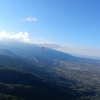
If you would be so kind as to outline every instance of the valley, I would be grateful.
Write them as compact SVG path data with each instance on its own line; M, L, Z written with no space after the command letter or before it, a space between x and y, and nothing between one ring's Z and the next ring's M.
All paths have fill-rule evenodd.
M17 41L16 45L14 45L15 43L10 45L10 43L6 44L6 47L4 44L0 44L0 72L0 84L2 88L0 91L0 97L7 98L5 97L10 98L9 100L12 98L16 98L14 99L17 100L18 97L22 100L33 100L31 99L38 100L67 100L65 99L72 100L96 100L100 98L100 61L98 60L88 59L75 57L69 54L57 51L52 49L46 48L45 49L43 53L41 53L40 48L41 47L34 45L30 44L18 43Z

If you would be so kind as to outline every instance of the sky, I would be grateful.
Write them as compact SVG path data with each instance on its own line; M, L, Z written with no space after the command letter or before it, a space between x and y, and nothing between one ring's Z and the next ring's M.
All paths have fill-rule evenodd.
M36 44L49 47L54 49L73 54L79 54L91 56L95 56L100 57L100 52L99 54L100 48L100 0L0 0L0 40L5 40L10 39L33 43Z

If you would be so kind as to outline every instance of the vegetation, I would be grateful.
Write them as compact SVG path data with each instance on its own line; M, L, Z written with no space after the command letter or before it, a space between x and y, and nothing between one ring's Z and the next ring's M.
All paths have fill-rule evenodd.
M90 86L86 87L86 84L84 84L75 80L73 80L66 78L60 76L62 75L56 76L56 75L52 78L48 79L37 75L21 71L20 71L16 69L9 68L2 65L0 67L0 93L3 93L0 96L0 97L5 99L2 100L6 100L5 98L8 98L8 100L18 100L16 99L23 100L67 100L65 99L72 100L97 100L95 99L99 98L99 91L94 87L94 88Z
M1 99L1 100L5 100L6 98L9 100L9 98L15 100L42 100L99 100L100 98L100 61L88 59L77 58L70 55L66 54L60 52L60 56L59 57L59 52L53 51L51 49L47 51L43 54L41 52L40 57L36 55L39 54L38 48L32 52L33 48L24 46L26 50L22 49L14 49L13 47L13 53L7 50L1 50L2 54L6 54L4 55L0 55L0 83L0 97L5 99ZM55 55L50 55L53 53ZM24 57L26 58L21 58Z
M59 100L63 99L64 100L68 99L70 100L72 98L76 98L78 97L74 94L70 92L68 92L62 89L62 87L57 86L55 82L54 83L51 81L45 79L41 77L33 75L29 73L24 72L16 70L17 69L13 69L1 66L0 69L0 82L3 82L1 83L0 84L0 93L6 94L13 95L26 100L48 100L46 99L51 100Z
M18 97L12 95L2 94L0 92L0 100L25 100L23 99L22 99Z

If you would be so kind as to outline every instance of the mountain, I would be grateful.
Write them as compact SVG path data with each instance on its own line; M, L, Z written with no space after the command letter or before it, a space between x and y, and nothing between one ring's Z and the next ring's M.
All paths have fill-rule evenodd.
M16 96L23 99L28 100L48 100L46 99L51 100L66 100L66 99L70 100L74 98L74 100L80 97L80 94L76 92L78 91L72 91L68 86L66 90L63 89L63 85L57 85L57 83L44 78L39 76L34 75L30 73L28 73L14 69L8 68L9 67L0 66L0 82L3 82L1 83L0 84L0 93L3 93L4 94Z
M58 96L58 94L56 94L58 90L62 92L62 93L67 95L67 94L75 98L78 98L75 100L95 100L100 97L99 92L100 94L100 61L98 60L89 59L76 57L69 54L58 51L48 48L44 47L43 53L41 50L41 47L36 45L26 43L16 42L11 42L13 43L7 42L9 43L0 43L1 54L3 54L4 55L0 55L0 64L4 66L6 66L10 68L15 68L18 70L26 72L24 73L29 73L35 76L36 76L36 80L39 79L40 81L36 83L43 83L42 86L40 84L37 86L39 89L39 92L41 88L43 90L40 91L45 91L44 95L49 92L50 96L48 97L52 97L51 95L59 97ZM32 84L25 84L19 83L17 83L18 84L25 85L31 85L33 88ZM30 74L26 74L22 75L26 78ZM65 95L61 95L59 98L62 97L60 98L64 97L65 98L66 96ZM48 86L48 83L50 88L43 86L44 85ZM17 55L20 58L16 58ZM15 83L16 85L16 80L14 80L15 81L14 85ZM54 90L50 89L53 88L54 88ZM60 100L64 100L65 99L60 99ZM6 81L2 81L0 82L4 82ZM15 79L17 79L17 78L14 77ZM6 71L5 75L7 73ZM15 73L14 71L13 75ZM29 79L31 78L26 79L28 80ZM19 78L18 80L20 82ZM13 83L11 82L12 83L8 83L11 84ZM55 92L52 91L56 90L55 91ZM67 97L68 98L70 98L71 97ZM7 75L5 78L6 79ZM30 80L29 81L29 83L30 83ZM57 100L58 100L58 99L54 99ZM10 50L10 54L9 52ZM13 54L13 58L12 56ZM63 93L62 91L63 89Z
M12 42L14 43L7 42L9 43L0 44L0 48L2 49L6 49L13 53L13 54L23 58L30 62L34 64L45 66L47 66L51 67L55 62L55 60L66 61L74 62L79 59L80 59L80 58L72 56L72 55L58 51L45 47L44 48L42 53L41 47L33 44L24 43L18 42ZM9 56L12 56L12 54L9 54Z
M44 75L49 73L49 68L47 71L47 69L40 66L37 66L31 63L25 61L21 59L8 56L4 55L0 55L0 65L9 66L7 67L14 68L28 72L29 72L40 75Z
M9 56L17 58L21 58L10 51L11 50L6 49L0 49L0 54Z
M66 98L69 100L72 98L75 100L76 97L77 99L82 97L83 99L84 100L85 100L86 95L91 97L91 96L94 97L97 93L97 89L99 84L97 85L98 84L94 82L95 81L95 77L93 76L95 73L95 75L99 73L95 72L97 73L89 72L84 74L85 71L79 70L79 71L75 69L74 71L73 66L69 67L73 69L69 69L67 68L63 70L62 70L62 67L59 68L60 64L53 69L52 68L46 69L42 67L36 66L34 65L17 58L10 57L8 56L0 55L0 64L2 64L2 66L0 68L0 82L8 84L20 84L26 86L30 85L31 86L40 89L36 92L43 91L44 94L38 94L42 96L45 95L46 95L47 98L48 96L53 99L49 99L52 100L54 99L52 98L56 98L53 100L60 100L62 99L63 100L67 100L63 98L65 98ZM93 80L92 84L94 84L93 85L88 86L89 83L82 83L90 80L92 79ZM5 64L10 66L6 67L3 66ZM18 66L21 62L23 66ZM23 87L22 90L22 91L26 91ZM89 76L89 79L85 79L84 78L88 78L86 77ZM5 92L1 91L0 93L4 93L5 95ZM1 90L5 90L7 91L9 90L3 89ZM86 74L88 75L85 77L84 77ZM10 94L7 92L9 95L13 95L11 94ZM17 96L19 97L19 95L14 95ZM91 88L95 88L94 90ZM17 91L20 91L20 87L19 90ZM62 95L59 97L57 96ZM83 82L83 79L85 80ZM22 97L24 95L23 93ZM48 93L47 95L45 94ZM85 97L82 96L84 95ZM63 71L63 73L61 72ZM27 95L29 95L28 93ZM20 98L22 98L21 96ZM28 98L27 100L29 100ZM39 100L38 98L37 100ZM91 76L92 75L92 78Z

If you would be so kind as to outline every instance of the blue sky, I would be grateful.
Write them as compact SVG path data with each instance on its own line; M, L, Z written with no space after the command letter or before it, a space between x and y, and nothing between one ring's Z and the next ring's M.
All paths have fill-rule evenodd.
M4 32L2 31L5 31L6 35L7 36L13 33L18 34L20 33L18 32L22 32L20 36L23 37L24 33L27 32L28 36L26 36L29 40L37 42L47 43L49 43L45 45L49 45L50 42L53 46L53 42L57 47L60 43L60 47L59 45L58 49L64 51L68 52L62 48L66 48L65 47L61 48L61 45L65 45L67 47L78 48L85 48L84 50L96 49L100 49L100 4L100 0L0 0L0 31L2 34L3 36ZM91 51L78 51L74 52L74 51L71 53L76 53L80 52L82 54L87 54ZM92 53L90 54L91 56L92 54ZM93 57L95 55L94 53ZM16 36L11 36L14 37Z

